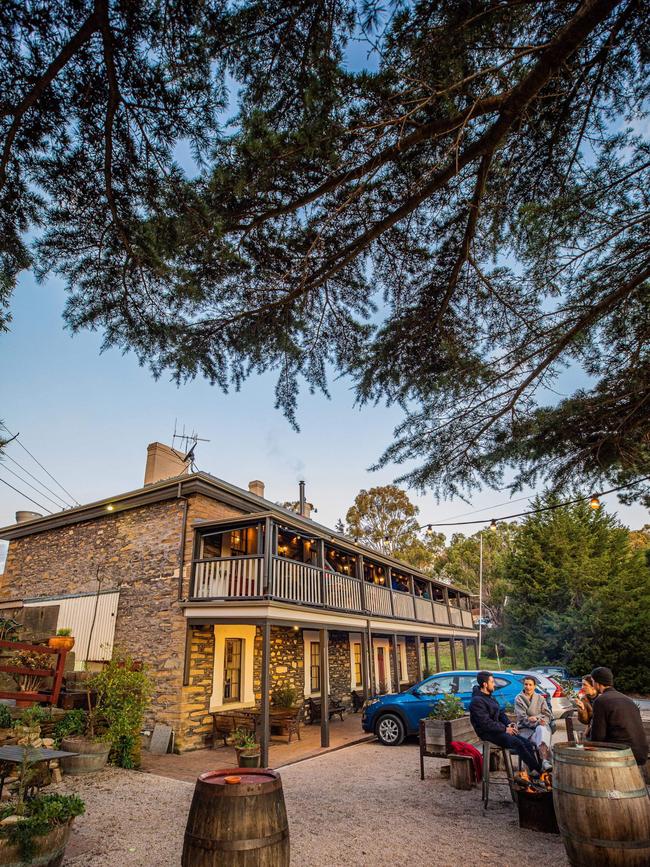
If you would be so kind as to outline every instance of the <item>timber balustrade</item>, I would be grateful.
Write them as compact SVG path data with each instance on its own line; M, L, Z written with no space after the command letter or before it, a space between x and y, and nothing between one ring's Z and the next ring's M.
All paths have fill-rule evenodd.
M271 568L267 588L264 579L263 556L242 556L238 557L194 560L192 600L233 599L266 597L325 608L405 620L410 620L471 629L473 626L471 612L397 590L392 590L384 585L365 582L362 596L362 583L360 579L278 556L270 557ZM365 595L365 609L361 602Z

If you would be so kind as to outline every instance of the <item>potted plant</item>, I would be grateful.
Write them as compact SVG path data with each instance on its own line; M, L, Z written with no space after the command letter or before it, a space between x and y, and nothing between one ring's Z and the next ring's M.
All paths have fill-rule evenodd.
M279 709L293 709L297 706L298 696L297 690L289 685L276 689L272 696L272 706Z
M97 707L92 705L90 687L87 691L88 712L79 709L68 712L57 724L55 728L55 739L60 740L60 749L77 755L64 757L60 760L63 771L68 774L75 775L81 775L101 770L107 763L110 751L110 745L104 735L100 736L97 732L98 713Z
M427 751L445 757L451 752L450 745L452 741L471 741L477 739L460 698L456 695L448 693L437 701L425 721L425 738Z
M25 748L24 757L19 769L18 786L15 798L0 807L0 865L7 867L21 867L32 864L41 867L56 867L61 863L74 818L84 812L84 803L77 795L39 794L27 798L28 787L32 784L35 771L30 749Z
M19 691L24 693L24 698L16 700L16 707L28 707L38 700L37 696L40 686L47 675L40 673L45 670L51 671L52 665L51 655L30 650L22 649L13 652L10 658L10 664L24 670L11 674L17 683Z
M124 768L136 768L140 766L141 741L140 733L143 728L145 714L152 690L152 682L142 662L134 661L129 657L118 653L105 668L91 679L90 685L97 693L97 712L107 726L105 737L110 745L110 758L112 763Z
M64 650L68 652L74 647L75 639L72 635L72 630L69 628L63 628L57 630L56 636L50 637L48 641L48 647L58 650Z
M233 743L236 751L238 767L257 768L260 764L260 746L256 741L254 734L242 729L237 729L233 735Z

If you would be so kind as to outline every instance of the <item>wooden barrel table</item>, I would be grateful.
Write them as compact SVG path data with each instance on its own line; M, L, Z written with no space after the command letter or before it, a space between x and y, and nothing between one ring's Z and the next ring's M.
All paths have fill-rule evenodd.
M198 777L190 810L185 834L182 861L184 867L289 867L289 830L281 779L277 772L267 769L237 769L205 772Z
M648 867L650 863L650 800L639 768L628 746L595 742L579 746L568 743L554 744L553 793L556 816L569 861L575 867Z

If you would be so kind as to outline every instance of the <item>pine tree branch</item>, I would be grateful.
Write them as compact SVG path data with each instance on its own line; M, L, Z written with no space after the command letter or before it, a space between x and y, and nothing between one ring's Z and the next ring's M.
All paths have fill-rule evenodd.
M6 172L11 153L12 146L23 118L27 111L34 106L39 98L71 59L99 28L100 18L97 4L92 13L77 32L63 47L59 53L51 62L45 71L37 80L13 112L8 112L14 118L8 131L0 160L0 191L6 182Z

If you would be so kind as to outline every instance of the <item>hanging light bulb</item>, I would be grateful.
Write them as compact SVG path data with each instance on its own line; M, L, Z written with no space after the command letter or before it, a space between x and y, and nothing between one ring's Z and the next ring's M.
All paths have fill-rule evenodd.
M490 530L495 531L497 530L497 523L495 519L492 519L490 525Z
M589 505L591 509L595 511L599 509L601 504L599 499L597 495L593 495L589 501Z

